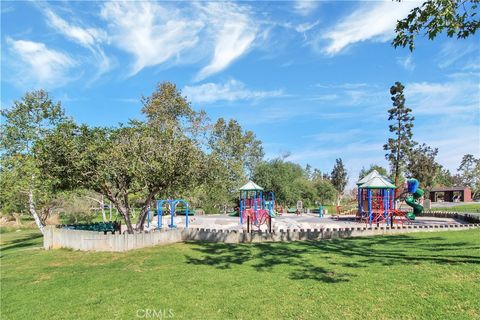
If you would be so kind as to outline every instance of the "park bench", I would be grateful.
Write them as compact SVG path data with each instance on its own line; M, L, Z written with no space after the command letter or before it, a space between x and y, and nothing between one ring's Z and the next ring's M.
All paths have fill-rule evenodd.
M176 215L186 215L186 209L176 209L175 212ZM194 209L189 209L188 214L193 216L196 213Z
M102 232L106 235L108 231L109 232L113 234L117 231L120 232L121 230L121 222L113 221L114 222L111 221L107 222L101 222L86 224L74 224L60 225L56 227L60 228L74 230L82 230L87 231Z

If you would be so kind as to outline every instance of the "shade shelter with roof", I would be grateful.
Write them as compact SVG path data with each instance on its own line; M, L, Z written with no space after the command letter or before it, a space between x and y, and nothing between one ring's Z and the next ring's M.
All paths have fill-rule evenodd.
M359 215L363 221L370 223L378 223L382 221L389 223L391 218L392 218L395 210L395 204L394 199L396 186L392 184L388 178L380 174L375 169L366 176L357 182L358 190L358 201Z
M429 194L431 202L436 202L443 198L442 200L446 202L472 202L472 193L470 188L466 187L460 187L447 187L433 188L429 190Z
M273 192L268 192L265 196L263 188L259 186L254 182L250 180L239 189L240 193L240 223L243 224L248 218L248 222L257 225L267 222L267 220L271 222L270 218L273 211L275 201Z

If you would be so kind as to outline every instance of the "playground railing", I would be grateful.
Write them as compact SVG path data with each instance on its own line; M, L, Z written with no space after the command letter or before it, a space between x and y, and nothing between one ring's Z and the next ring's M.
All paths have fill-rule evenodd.
M408 224L413 222L407 217L408 211L394 210L393 221L395 223L400 224L404 225L403 224L407 223Z
M363 223L368 224L369 222L369 218L370 218L368 213L366 212L357 212L356 216L354 221L358 223Z

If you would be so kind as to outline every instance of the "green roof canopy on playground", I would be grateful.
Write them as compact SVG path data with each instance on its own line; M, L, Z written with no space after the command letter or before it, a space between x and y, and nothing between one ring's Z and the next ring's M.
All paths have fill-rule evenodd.
M357 182L358 188L358 203L359 213L362 218L369 223L383 221L391 223L392 215L395 208L395 190L396 186L386 177L381 175L375 169L365 177Z
M373 189L394 189L397 187L391 183L388 178L385 177L379 174L378 171L374 170L373 171L368 174L368 175L361 179L357 182L358 188Z
M240 188L240 191L262 191L265 190L261 187L257 185L257 184L250 180L245 185Z

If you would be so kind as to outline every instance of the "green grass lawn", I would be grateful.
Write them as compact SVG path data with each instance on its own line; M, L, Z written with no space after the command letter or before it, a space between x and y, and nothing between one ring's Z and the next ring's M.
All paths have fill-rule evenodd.
M192 243L157 247L125 253L90 253L65 250L45 251L41 249L42 238L32 229L23 229L18 232L10 228L1 232L1 319L133 319L146 318L146 308L158 312L171 310L176 319L275 319L279 318L296 319L480 319L480 231L476 230L346 239L333 241L232 245L228 244Z
M457 205L449 207L435 207L430 210L432 211L438 211L459 212L463 212L480 213L480 203L469 203L467 204Z

